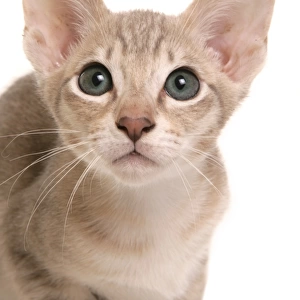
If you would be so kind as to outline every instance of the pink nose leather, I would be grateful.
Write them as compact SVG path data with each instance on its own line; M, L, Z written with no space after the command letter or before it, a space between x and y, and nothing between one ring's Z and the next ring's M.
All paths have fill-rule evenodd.
M125 132L128 136L134 143L138 141L141 137L143 133L146 133L153 129L154 125L150 120L144 117L140 118L136 118L122 117L117 124L117 127L121 130Z

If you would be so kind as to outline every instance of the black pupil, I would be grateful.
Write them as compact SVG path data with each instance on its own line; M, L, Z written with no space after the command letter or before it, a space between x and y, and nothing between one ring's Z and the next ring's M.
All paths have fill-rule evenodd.
M104 80L104 76L103 75L101 72L97 72L93 75L92 79L92 83L93 81L94 86L98 87Z
M185 78L181 75L180 75L176 77L175 82L176 87L180 90L184 89L185 85L186 87L186 82Z

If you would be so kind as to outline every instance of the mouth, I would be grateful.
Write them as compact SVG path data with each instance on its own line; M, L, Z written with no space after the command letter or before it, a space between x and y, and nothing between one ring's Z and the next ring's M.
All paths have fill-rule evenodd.
M157 178L158 171L160 170L160 165L156 162L139 152L135 150L136 151L129 152L125 154L114 160L110 166L111 170L115 176L123 182L123 183L131 185L138 186L147 182L152 181Z
M146 166L144 167L156 165L156 163L147 157L143 155L135 150L113 161L113 164L121 165L122 164L134 166Z

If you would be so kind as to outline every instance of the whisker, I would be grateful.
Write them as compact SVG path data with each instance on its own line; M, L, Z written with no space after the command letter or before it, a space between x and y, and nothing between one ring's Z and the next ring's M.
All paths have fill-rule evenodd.
M224 167L222 163L218 161L216 157L215 156L210 154L206 152L201 151L201 150L190 147L188 147L188 149L197 154L199 154L203 156L212 162L213 162L213 164L223 169L224 169Z
M39 152L32 153L20 156L9 160L11 162L24 158L28 157L33 156L49 153L55 150L59 150L63 148L61 147L56 147L58 148L54 148L47 150Z
M76 184L72 192L68 202L67 205L67 207L70 207L76 193L80 185L86 176L87 174L93 167L98 161L100 158L101 157L97 157L93 159L92 162L90 162L84 171L81 175ZM95 150L94 148L93 151Z
M199 4L199 0L198 2L193 8L190 14L186 20L186 21L182 27L182 29L179 35L177 36L179 36L178 40L181 40L181 38L185 31L189 28L188 24L194 13Z
M76 1L76 3L72 5L73 10L76 15L77 15L77 18L81 19L85 18L85 13L86 15L86 17L89 18L91 24L97 26L97 28L102 35L103 39L104 37L104 42L107 43L107 37L103 28L105 28L105 26L103 26L103 18L100 12L101 11L102 13L102 10L99 11L98 6L96 6L96 12L98 13L100 22L96 20L94 16L90 11L85 5L78 1ZM82 31L82 26L79 25L81 24L75 24L77 23L73 24L78 27L81 32L81 34L86 34L86 32Z
M79 133L80 131L68 129L61 129L55 128L57 129L37 129L24 132L23 133L13 134L1 136L0 137L1 138L15 137L17 138L21 136L26 136L44 134L52 134L61 132L68 133Z
M65 146L59 147L54 148L39 152L33 153L28 154L24 155L11 159L10 160L11 162L24 158L28 157L33 156L39 155L52 152L52 151L56 151L64 149L70 146L70 145ZM75 140L78 140L78 138L68 141L71 142ZM71 144L71 145L75 145L75 144ZM78 142L80 143L82 142ZM78 144L77 142L76 145L77 144Z
M54 172L49 176L47 178L42 185L40 189L42 188L42 187L49 178L55 174L58 173L47 185L43 190L40 195L38 199L37 198L37 203L41 200L39 199L46 197L56 185L52 186L47 192L44 196L43 195L47 189L59 176L73 164L82 158L86 156L86 153L84 153L84 154L78 157L77 157L73 160L72 161L65 164L60 168ZM35 207L35 205L33 209L34 211Z
M63 147L67 147L71 145L75 145L76 144L73 142L78 142L76 141L81 140L81 141L77 143L85 142L90 141L99 135L99 133L96 133L89 136L83 140L81 139L83 139L82 137L78 137L73 139L68 140L68 144L70 145L54 148L39 152L27 154L11 159L9 160L12 161L13 161L28 157L38 155L47 153L55 150L59 150L65 148Z
M192 190L191 186L184 173L180 168L180 166L176 163L174 159L172 157L172 161L180 177L186 191L188 195L188 199L189 198L192 210L194 222L194 226L196 227L196 220L194 207L190 193L189 189Z
M66 166L66 165L70 163L67 163L65 164L61 167L48 176L42 184L40 188L40 191L44 185L48 180L49 178L53 176ZM88 141L84 141L87 142L88 144ZM68 148L70 146L69 144Z
M213 139L218 139L218 136L214 136L204 135L200 133L189 133L191 134L186 134L186 136L197 136L202 138Z
M9 202L10 196L12 192L13 188L20 177L31 167L54 156L61 153L72 149L88 143L89 142L82 142L71 146L70 146L58 151L53 151L49 154L47 154L39 158L17 173L6 180L4 182L0 183L0 186L6 183L12 179L16 177L17 177L10 189L7 202Z
M184 173L176 161L172 158L171 158L174 165L182 180L183 178L185 182L186 180L186 182L188 186L186 186L186 188L188 187L191 191L192 189L192 188Z
M27 224L24 236L24 248L26 252L26 246L27 236L30 224L34 215L44 200L47 196L63 179L87 156L94 150L90 150L92 151L87 152L73 160L60 174L56 176L56 178L61 174L69 167L73 164L73 166L52 186L42 198L41 197L42 193L39 197L33 209L30 217ZM45 189L43 192L44 193Z
M98 172L99 168L97 167L96 167L94 172L93 173L90 183L90 196L92 193L92 187L93 181L95 177ZM102 156L99 157L99 158L100 159Z
M0 183L0 186L6 183L10 180L17 176L24 171L25 171L32 166L47 159L48 158L52 157L53 155L58 154L67 150L69 149L63 149L63 151L58 151L57 153L53 153L57 151L50 151L51 153L49 155L47 154L39 158L25 168L20 171L14 175L4 181L5 182ZM78 146L88 143L86 142L80 142L82 143L74 144L74 145ZM66 148L70 147L68 146L64 147ZM71 150L73 148L72 146Z
M4 158L8 158L9 155L7 156L4 155L4 153L15 140L21 137L23 137L35 135L52 134L63 133L79 133L79 131L63 129L35 129L37 130L33 130L25 132L18 134L2 136L0 136L0 138L3 138L14 137L3 150L2 149L1 156Z
M182 155L179 156L184 160L193 168L203 177L207 180L207 181L215 190L219 195L223 196L223 195L220 191L207 176L204 175L192 162L184 156Z
M92 194L91 189L91 185L92 181L94 178L94 177L98 170L98 168L96 167L93 173L92 178L90 181L90 195ZM84 179L83 184L82 192L82 196L83 200L85 196L84 193L85 189L85 185L87 177L87 175ZM98 162L101 158L103 156L98 156L98 158L96 162L95 163L95 164L98 163Z
M189 22L193 16L194 13L199 4L200 1L197 1L197 5L196 3L193 8L188 17L183 25L179 34L175 35L173 35L177 37L175 41L174 41L175 43L173 47L173 48L177 48L182 42L182 38L185 33L190 28L191 24L193 24L195 19L197 19L196 17L189 23ZM181 22L181 18L178 18L177 25L181 25L179 23ZM176 26L176 30L180 26ZM198 13L199 16L202 13Z
M53 176L54 176L52 180L48 183L46 187L44 188L42 193L44 193L44 192L55 179L65 170L75 161L78 159L76 158L70 162L67 163L62 166L49 175L43 182L39 188L39 192L41 192L42 189L49 179ZM59 174L55 176L58 172Z
M99 161L100 157L95 157L88 165L83 172L77 181L77 182L74 188L73 189L67 204L67 209L64 226L63 242L62 247L62 256L64 257L63 252L64 254L64 249L66 234L67 221L70 210L71 209L73 200L78 189L80 185L87 175L88 173L98 161ZM94 148L90 153L95 150Z

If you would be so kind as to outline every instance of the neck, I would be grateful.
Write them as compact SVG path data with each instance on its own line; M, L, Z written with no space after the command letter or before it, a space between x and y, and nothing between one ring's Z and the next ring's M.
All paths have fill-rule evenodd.
M72 204L72 213L69 217L71 221L83 224L89 227L93 224L97 228L102 226L115 228L117 226L126 227L124 220L130 220L130 226L141 228L151 223L164 224L169 219L180 220L185 223L193 222L193 219L197 217L207 202L207 195L210 189L208 187L209 183L194 168L188 164L176 165L172 165L165 175L157 179L141 185L128 185L119 181L112 176L100 171L94 175L94 170L87 174L86 178L82 177L86 168L85 162L77 165L53 190L56 194L64 195L64 198L59 199L59 206L65 210L68 204ZM69 157L65 157L62 161L51 165L53 166L62 166L73 159ZM204 160L197 167L205 173L207 165ZM47 174L54 172L58 167L54 168Z

